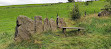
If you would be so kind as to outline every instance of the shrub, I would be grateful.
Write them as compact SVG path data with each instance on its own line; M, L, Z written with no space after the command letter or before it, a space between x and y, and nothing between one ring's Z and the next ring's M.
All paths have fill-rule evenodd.
M78 5L76 5L75 8L72 9L71 14L72 19L75 20L79 19L81 15L79 11Z

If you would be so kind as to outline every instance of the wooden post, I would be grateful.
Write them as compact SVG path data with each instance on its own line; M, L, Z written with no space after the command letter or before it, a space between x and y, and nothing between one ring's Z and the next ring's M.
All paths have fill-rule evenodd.
M57 13L57 20L56 18L57 28L60 27L58 25L58 21L59 17Z

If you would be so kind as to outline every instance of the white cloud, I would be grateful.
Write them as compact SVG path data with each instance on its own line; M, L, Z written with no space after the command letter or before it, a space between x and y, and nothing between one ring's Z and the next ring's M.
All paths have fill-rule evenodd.
M9 5L10 5L23 4L34 4L37 3L35 4L40 3L52 3L63 2L67 2L69 0L0 0L0 6Z

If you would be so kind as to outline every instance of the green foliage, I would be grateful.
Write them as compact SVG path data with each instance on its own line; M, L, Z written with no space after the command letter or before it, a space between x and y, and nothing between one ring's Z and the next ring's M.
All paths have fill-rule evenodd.
M71 13L72 19L75 20L79 19L81 15L79 11L79 8L77 4L73 9Z

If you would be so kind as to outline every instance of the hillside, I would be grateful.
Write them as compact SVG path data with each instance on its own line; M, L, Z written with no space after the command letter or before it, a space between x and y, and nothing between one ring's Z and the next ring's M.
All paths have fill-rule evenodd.
M20 5L8 6L0 7L0 49L111 49L111 42L110 37L111 39L110 31L111 33L110 27L111 29L111 24L110 22L111 18L110 16L102 17L101 18L97 16L97 13L101 11L100 9L103 8L106 3L107 2L101 1L91 2L87 7L84 2L77 2L76 5L78 4L79 6L80 12L82 16L80 17L82 18L77 21L74 21L70 20L71 16L70 17L70 13L73 7L73 3L69 3L53 4L41 4L37 5L39 4L32 5L34 4L28 5ZM64 34L60 31L62 30L58 30L58 32L50 32L44 33L40 35L35 35L31 41L25 41L18 43L15 42L13 38L14 38L15 28L16 23L16 19L19 15L23 15L27 16L32 19L34 19L31 17L38 16L42 16L43 19L47 17L48 18L52 18L56 19L56 17L57 13L58 13L60 17L64 18L67 23L68 26L78 26L86 28L85 33L83 36L81 33L73 32L69 30L67 30L67 33L68 37L64 37ZM87 16L85 17L83 17L85 12L86 10Z

